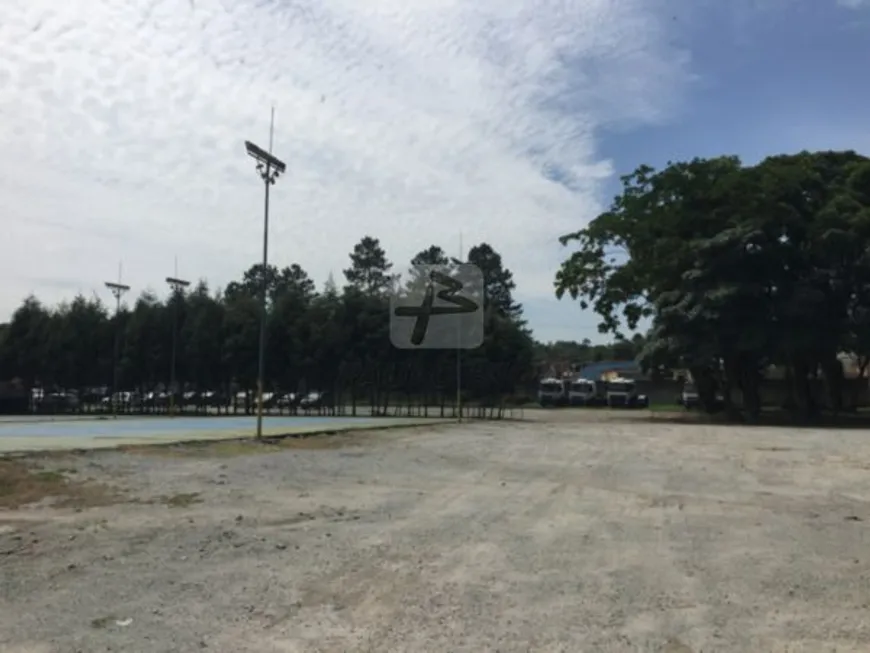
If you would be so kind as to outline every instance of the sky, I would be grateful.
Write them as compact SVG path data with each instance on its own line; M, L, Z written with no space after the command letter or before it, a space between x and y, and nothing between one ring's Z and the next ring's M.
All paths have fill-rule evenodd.
M767 155L809 149L854 149L870 155L870 89L865 71L870 58L870 0L366 0L4 0L0 34L0 244L0 322L31 292L50 305L80 293L111 299L103 283L120 279L133 288L129 300L146 289L166 293L165 276L207 280L214 289L225 285L262 257L263 187L244 148L245 139L269 149L271 106L276 107L272 151L288 165L271 192L269 259L279 266L299 263L321 287L331 272L340 283L352 246L367 234L378 238L400 273L415 253L435 243L454 255L481 241L493 245L513 272L529 323L539 340L607 340L596 332L597 317L570 300L555 300L552 279L569 252L557 237L581 228L606 208L619 186L618 177L643 163L659 166L676 159L734 153L751 163Z

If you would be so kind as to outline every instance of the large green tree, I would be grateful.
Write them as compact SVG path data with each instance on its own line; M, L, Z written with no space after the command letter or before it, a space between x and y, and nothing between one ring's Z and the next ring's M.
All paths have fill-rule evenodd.
M4 349L0 356L2 367L8 378L21 378L25 385L31 386L41 381L45 376L53 376L52 364L48 351L51 334L51 317L48 310L33 296L29 296L14 313L6 331L4 342Z
M512 272L503 265L502 256L487 243L481 243L469 249L467 262L474 265L482 271L484 282L484 304L487 309L491 309L503 316L519 323L522 318L522 306L514 300L513 293L516 288Z
M379 239L369 236L364 236L354 247L350 254L351 266L343 271L347 281L350 287L367 295L383 295L392 291L398 276L391 273L393 265L388 259L385 251L381 245Z
M609 209L584 228L562 238L563 244L574 243L578 248L563 264L556 277L557 297L569 294L601 316L600 331L618 334L626 326L633 330L644 316L652 319L652 327L641 359L648 365L681 365L689 368L698 383L702 401L711 410L717 392L723 392L727 409L750 419L758 418L761 406L759 389L763 370L774 364L786 370L790 382L789 406L800 418L809 418L820 410L811 387L820 379L828 385L830 408L840 408L842 372L836 357L845 350L862 356L859 332L867 311L866 270L869 218L866 191L868 160L853 152L803 152L796 155L770 157L754 166L743 166L735 156L671 163L659 172L645 165L623 178L623 188Z
M411 260L411 266L408 272L407 279L404 285L404 290L410 292L421 292L430 281L427 271L430 266L437 266L442 267L448 270L453 267L452 261L440 246L432 245L431 246L417 253Z

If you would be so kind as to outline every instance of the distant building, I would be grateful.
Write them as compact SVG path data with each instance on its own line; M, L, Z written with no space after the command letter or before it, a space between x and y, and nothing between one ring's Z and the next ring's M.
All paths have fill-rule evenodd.
M542 363L538 365L538 378L548 377L551 378L561 378L574 375L580 366L567 360L557 360Z
M639 364L635 361L599 361L601 362L590 363L579 370L578 375L581 378L588 379L593 381L614 376L635 380L643 380L649 378L643 372Z

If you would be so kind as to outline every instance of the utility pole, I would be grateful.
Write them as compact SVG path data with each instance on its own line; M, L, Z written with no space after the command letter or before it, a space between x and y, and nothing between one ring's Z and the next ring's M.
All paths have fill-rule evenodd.
M275 184L276 179L286 170L286 164L271 154L273 144L274 122L274 106L271 113L269 144L269 152L265 151L249 141L245 141L247 154L257 161L256 168L265 185L263 245L263 254L261 274L260 303L260 326L258 356L258 401L256 435L257 439L262 439L264 370L265 366L265 348L267 313L267 279L268 249L269 211L269 196L270 186Z
M120 339L120 323L119 318L121 297L130 290L130 286L121 283L121 278L122 266L119 262L118 282L105 282L105 285L110 291L115 298L116 302L114 343L113 350L113 363L112 386L110 397L110 402L112 409L113 417L117 418L117 406L119 398L115 398L118 392L118 363Z
M166 277L166 281L169 285L172 291L171 301L173 302L173 315L172 338L170 382L170 403L169 410L170 416L174 417L175 413L176 377L177 342L178 320L178 304L184 289L190 285L189 281L178 278L178 274L177 257L175 263L175 277Z

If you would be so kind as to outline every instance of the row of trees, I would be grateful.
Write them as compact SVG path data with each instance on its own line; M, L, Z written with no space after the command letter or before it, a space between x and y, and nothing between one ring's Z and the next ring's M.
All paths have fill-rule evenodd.
M600 332L619 334L623 327L634 329L643 318L653 322L640 358L646 367L688 368L696 380L703 404L712 411L720 392L730 413L755 420L761 411L760 388L764 370L773 365L785 370L789 389L788 408L802 420L818 415L824 406L839 411L843 400L843 371L837 355L846 352L860 359L862 371L870 360L870 160L852 151L826 151L774 156L750 167L731 156L671 163L659 171L645 165L623 178L623 188L610 207L583 229L562 238L562 244L574 243L578 248L562 265L556 277L557 297L567 293L601 315Z
M145 392L168 387L172 368L173 333L177 340L176 370L177 388L217 391L227 395L256 388L260 315L259 295L264 278L267 291L267 327L266 390L288 392L326 391L341 401L370 401L373 407L383 406L400 395L422 402L447 401L456 396L456 350L399 350L390 343L389 297L398 288L418 285L421 281L412 274L401 280L377 238L366 236L354 247L345 274L346 284L341 290L330 276L322 291L298 264L282 267L255 265L221 291L212 292L204 280L188 292L177 291L164 301L151 292L142 293L131 308L123 307L117 315L99 299L79 296L56 307L46 307L35 297L28 297L5 325L0 326L0 380L19 379L22 386L76 390L111 385L117 358L117 389ZM462 355L462 386L466 401L496 406L530 380L533 369L533 342L522 318L522 307L513 300L515 281L496 250L484 243L470 249L467 260L481 269L485 278L485 338L481 347ZM413 258L412 264L453 265L441 248L433 245ZM117 337L118 357L113 355Z
M580 341L559 341L535 344L535 358L538 363L545 366L549 363L560 363L569 362L578 368L587 364L604 361L635 361L643 351L646 340L642 334L636 333L630 338L617 337L611 343L593 343L587 338Z

